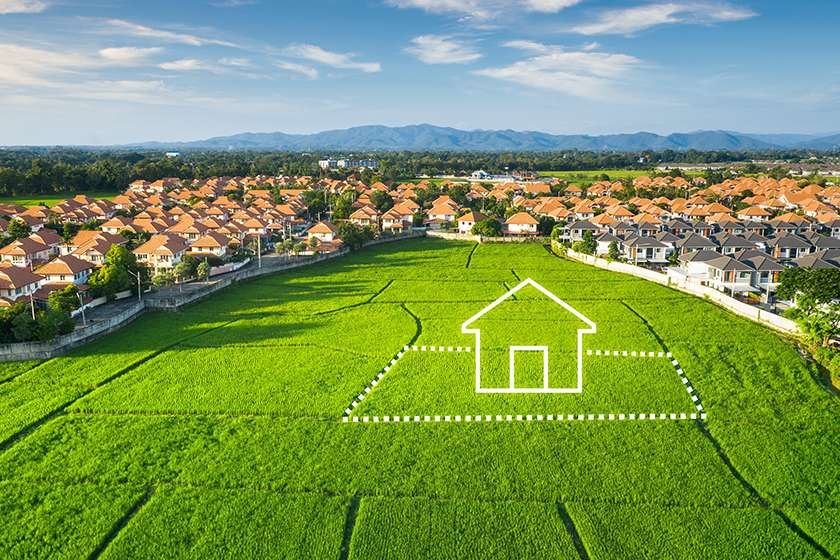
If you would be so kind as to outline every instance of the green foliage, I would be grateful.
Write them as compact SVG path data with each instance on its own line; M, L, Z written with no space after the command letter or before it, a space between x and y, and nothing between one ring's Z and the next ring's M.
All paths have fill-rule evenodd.
M474 235L478 235L486 237L500 237L502 232L501 224L496 220L492 219L488 219L475 223L472 228L471 233Z
M10 240L15 240L27 237L31 234L31 228L27 223L19 219L12 219L9 223L6 234Z
M375 235L373 229L358 226L349 222L343 222L338 226L339 230L338 236L346 245L352 249L359 249L367 242L373 239Z
M106 256L106 265L94 273L88 278L91 294L95 297L105 296L111 298L117 293L134 288L136 284L136 278L133 274L140 274L142 285L148 284L148 269L138 263L134 254L124 246L114 245L109 250Z
M572 246L572 249L577 252L590 255L594 255L597 249L597 242L594 238L592 231L585 231L582 241L575 242Z
M209 278L210 272L211 267L206 259L200 262L196 268L196 275L200 278L205 280Z
M611 241L608 247L608 257L610 260L617 261L621 256L617 241Z
M53 292L49 295L48 300L49 308L58 311L68 314L82 306L79 300L79 290L75 285L71 284L63 288Z
M384 212L392 208L394 204L391 196L386 191L376 190L370 196L370 201L379 212Z
M167 271L163 271L156 273L152 280L153 285L157 288L160 288L172 286L175 283L176 279L175 275L171 272Z

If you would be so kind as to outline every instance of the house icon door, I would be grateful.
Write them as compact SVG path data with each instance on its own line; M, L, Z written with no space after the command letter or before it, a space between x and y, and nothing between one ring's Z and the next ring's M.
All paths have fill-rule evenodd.
M543 390L547 390L550 388L549 379L549 351L547 346L511 346L509 349L509 367L510 387L511 391L516 389L516 357L517 353L536 352L542 352L542 356L543 366L542 370L543 376Z

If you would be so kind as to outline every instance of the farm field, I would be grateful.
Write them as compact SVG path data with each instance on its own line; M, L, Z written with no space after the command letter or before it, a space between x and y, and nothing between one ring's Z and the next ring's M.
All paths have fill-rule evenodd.
M95 199L112 199L120 193L114 192L84 192L80 193L56 193L34 194L29 194L18 196L0 196L0 204L18 204L22 206L30 206L43 205L52 206L63 201L74 197L79 194L83 194Z
M768 330L696 298L651 283L558 258L536 243L487 245L420 239L370 248L336 260L236 285L178 313L148 314L126 328L62 357L40 363L0 364L0 555L4 558L194 558L198 557L370 559L507 558L840 558L840 400L819 382L792 344ZM481 318L482 340L462 332L462 324L529 277L598 325L595 333L582 335L582 393L476 394L475 371L477 356L487 385L506 387L508 346L550 344L551 386L574 386L578 319L527 286ZM542 363L525 355L515 381L531 388L542 386Z

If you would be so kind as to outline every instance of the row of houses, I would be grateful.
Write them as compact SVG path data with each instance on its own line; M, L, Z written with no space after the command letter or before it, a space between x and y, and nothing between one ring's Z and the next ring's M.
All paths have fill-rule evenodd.
M51 207L0 205L0 230L6 231L16 219L26 225L32 233L0 248L0 305L37 292L39 298L71 282L83 287L91 272L104 265L108 250L115 245L130 245L139 260L154 274L172 270L186 255L207 256L223 259L261 242L281 238L307 241L318 251L337 251L342 246L335 219L310 222L306 199L312 192L350 196L353 202L348 222L388 233L399 233L418 227L470 232L477 223L494 219L478 210L492 200L512 209L500 224L503 235L537 236L541 219L550 218L560 226L560 237L571 242L583 240L589 231L596 241L598 253L607 254L614 243L627 261L652 266L680 263L678 269L709 282L739 267L724 257L752 266L755 250L780 266L835 267L836 240L840 239L840 188L804 185L792 179L744 178L710 186L701 178L689 180L679 177L637 177L632 183L603 181L584 187L551 179L522 182L508 181L485 186L476 181L463 186L466 203L461 205L449 194L428 197L429 181L388 185L381 182L366 185L357 175L341 180L306 177L220 177L188 181L175 178L132 182L124 193L109 200L97 200L80 194ZM66 224L84 228L67 240L57 232ZM383 194L393 202L386 211L378 211ZM760 276L752 289L763 287ZM758 266L772 269L770 260ZM627 197L630 187L637 196Z

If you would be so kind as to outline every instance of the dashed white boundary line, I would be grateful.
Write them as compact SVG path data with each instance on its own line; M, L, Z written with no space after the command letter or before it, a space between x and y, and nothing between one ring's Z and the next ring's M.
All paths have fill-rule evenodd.
M697 420L707 420L707 415L698 395L679 364L670 352L650 351L586 350L587 356L617 357L668 358L675 369L698 412L694 413L622 413L523 415L433 415L355 416L351 416L356 408L399 360L409 351L430 352L472 352L471 347L467 346L405 345L351 403L344 411L342 423L406 423L493 422L594 421Z
M409 351L434 352L463 352L470 353L472 350L470 346L431 346L427 345L419 346L415 345L411 346L405 345L390 361L369 383L353 400L348 407L344 410L343 421L348 422L349 417L355 409L378 384L396 363Z
M675 421L704 419L706 414L688 413L639 413L582 414L536 415L467 415L403 416L365 416L343 417L343 422L364 423L441 423L460 422L464 423L477 422L536 422L593 421L632 421L665 420Z

